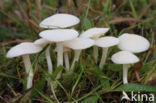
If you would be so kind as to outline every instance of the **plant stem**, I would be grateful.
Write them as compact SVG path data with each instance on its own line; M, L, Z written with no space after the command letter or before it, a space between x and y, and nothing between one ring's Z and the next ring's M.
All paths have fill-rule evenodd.
M95 60L95 63L97 63L98 59L98 47L97 46L93 46L93 56Z
M74 53L74 57L70 70L72 70L72 72L75 64L75 62L77 62L78 61L80 56L81 50L75 50Z
M65 65L65 70L68 71L69 71L70 66L69 65L69 61L68 52L64 52Z
M105 63L107 55L108 49L109 48L103 48L102 56L99 66L102 70L103 68L103 67Z
M60 67L58 66L63 65L63 46L62 42L59 42L55 45L57 45L57 67ZM60 79L61 77L62 71L60 71L57 76L56 79Z
M33 84L33 71L31 63L29 56L30 55L23 55L22 58L23 56L24 66L25 64L26 73L28 73L27 84L27 89L31 88Z
M48 73L52 74L53 70L52 61L50 55L50 45L49 45L45 52L47 62L48 68Z

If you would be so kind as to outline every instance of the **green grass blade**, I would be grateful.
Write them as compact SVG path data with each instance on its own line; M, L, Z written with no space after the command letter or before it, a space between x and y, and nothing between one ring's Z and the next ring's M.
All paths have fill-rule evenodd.
M79 81L82 76L84 69L85 68L81 66L81 70L82 69L74 85L72 88L71 96L72 96L75 89Z
M40 95L42 97L50 103L54 103L51 99L36 89L35 89Z
M75 103L80 101L94 93L95 91L102 87L102 85L100 85L98 86L88 93L82 97L76 100L75 100L72 102L70 103Z
M55 99L56 99L57 103L60 103L59 100L58 100L54 90L53 83L53 81L50 81L50 84L51 90Z
M130 5L132 12L133 16L136 18L137 18L137 14L134 6L132 2L132 0L129 0Z

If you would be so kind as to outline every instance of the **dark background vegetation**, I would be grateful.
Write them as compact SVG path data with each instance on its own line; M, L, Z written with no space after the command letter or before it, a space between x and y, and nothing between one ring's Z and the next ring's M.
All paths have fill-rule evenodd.
M125 102L129 103L129 101L121 101L120 99L122 95L120 91L124 90L128 92L129 91L141 91L145 93L153 92L154 94L156 91L156 40L156 0L88 0L0 0L0 103L45 103L50 102L48 103L59 102L65 103L67 101L73 102L94 103L118 103ZM13 46L21 42L28 41L33 41L39 38L38 34L41 30L38 25L40 21L49 16L56 13L67 13L75 15L79 17L81 21L80 24L75 27L80 33L85 30L92 27L109 27L110 31L106 35L117 36L125 32L138 34L144 36L150 41L151 45L149 50L143 53L137 54L141 61L130 68L129 75L129 82L133 83L127 86L122 85L122 66L113 64L110 59L112 54L119 50L115 47L110 49L106 65L104 71L100 71L98 67L94 62L91 55L92 53L92 49L88 49L85 53L83 52L79 63L76 65L74 74L72 76L68 74L64 73L62 79L58 81L60 84L58 89L53 94L51 89L46 83L46 79L48 76L46 72L46 67L47 69L44 53L42 53L38 59L36 55L32 55L31 59L34 63L33 67L35 68L34 87L30 90L24 89L25 75L22 59L18 58L8 59L5 57L8 50ZM51 49L52 55L55 64L56 59L56 55L54 54L53 49ZM146 103L144 102L137 102L140 103Z

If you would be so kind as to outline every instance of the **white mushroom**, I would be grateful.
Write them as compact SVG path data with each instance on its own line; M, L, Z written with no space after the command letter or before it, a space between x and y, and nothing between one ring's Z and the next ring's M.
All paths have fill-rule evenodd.
M129 66L130 68L130 64L133 64L139 62L139 58L132 53L128 51L122 51L118 52L112 55L111 59L114 63L119 64L123 64L123 82L124 84L128 83L127 77L128 71Z
M63 65L63 42L69 40L71 40L77 37L78 36L78 32L76 30L70 29L58 29L54 30L47 30L43 31L39 34L40 36L41 37L52 42L56 42L57 54L57 67L61 65ZM58 80L61 76L61 72L60 72L57 77Z
M102 57L100 62L99 67L102 69L106 60L108 48L112 46L117 45L119 43L119 39L114 37L108 36L107 37L103 37L95 41L95 45L99 47L102 47L103 48Z
M90 38L94 40L96 40L101 36L105 34L107 31L108 33L109 28L99 28L96 27L89 29L81 34L80 37L81 38ZM99 47L95 46L93 48L93 55L96 63L98 60L98 48Z
M42 49L41 47L34 44L34 43L29 42L25 42L23 43L22 43L11 48L8 52L6 56L7 58L11 58L15 57L22 56L24 63L26 71L27 74L28 72L27 87L28 89L32 87L33 83L33 71L29 56L29 54L32 54L40 52Z
M128 69L130 66L130 64L133 64L139 62L139 58L132 53L128 51L121 51L119 52L118 52L112 55L111 59L114 63L119 64L123 64L123 82L124 84L128 83L128 78L127 80L128 75L127 77L128 73ZM123 97L128 97L126 92L125 91L121 92L123 93Z
M74 65L76 61L78 61L80 56L81 50L88 48L94 45L94 40L87 38L78 38L64 42L64 44L65 46L70 48L74 50L74 57L70 70L73 70Z
M48 67L48 73L52 74L53 70L52 59L51 61L50 52L50 45L49 45L46 50L45 53ZM51 42L45 39L41 38L39 39L35 41L34 40L34 44L41 46L43 49L47 44L51 44Z
M51 16L47 18L42 21L41 20L40 27L43 28L65 28L73 26L79 23L80 22L79 18L73 15L61 13L57 14Z
M120 43L118 45L119 49L132 52L135 53L139 53L145 51L149 48L150 44L148 40L145 38L141 36L135 34L131 34L126 33L122 34L120 37L119 35Z

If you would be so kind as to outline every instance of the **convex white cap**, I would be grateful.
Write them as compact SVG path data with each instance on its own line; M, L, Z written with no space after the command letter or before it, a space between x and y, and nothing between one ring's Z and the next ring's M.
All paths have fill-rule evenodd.
M105 34L109 29L110 28L101 28L93 27L95 28L91 28L81 34L80 37L85 38L96 38L100 37L100 36Z
M116 64L131 64L135 63L139 61L139 58L132 53L128 51L120 51L112 55L111 60Z
M34 44L41 46L42 47L43 47L50 43L51 42L45 39L41 38L36 40L35 39Z
M61 14L56 14L51 16L47 18L42 21L41 22L39 25L41 28L64 28L73 26L79 23L80 22L79 18L73 15L60 13Z
M118 38L110 36L105 36L107 37L103 37L95 41L95 45L103 48L107 48L118 44L120 40Z
M78 38L64 42L64 45L67 47L71 48L75 50L80 50L88 48L94 45L95 41L91 39L87 38Z
M28 54L32 54L40 52L42 49L41 47L33 43L29 42L23 42L25 43L21 43L11 48L8 52L6 57L9 58L17 57L20 56Z
M149 48L150 44L148 40L145 38L141 36L134 34L125 33L123 34L120 36L119 35L120 43L118 45L119 49L132 52L135 53L139 53L145 51Z
M74 39L75 38L79 35L77 31L73 29L56 29L54 30L47 30L43 31L39 34L40 36L41 37L52 42L61 42Z

